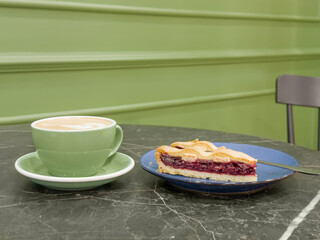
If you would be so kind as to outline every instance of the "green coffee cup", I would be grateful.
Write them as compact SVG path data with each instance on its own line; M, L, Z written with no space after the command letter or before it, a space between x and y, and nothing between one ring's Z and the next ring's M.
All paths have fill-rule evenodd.
M31 123L33 140L38 154L44 165L53 176L68 177L84 177L93 175L99 171L107 160L110 157L117 151L121 144L123 136L123 132L121 128L113 119L89 116L64 116L42 119Z

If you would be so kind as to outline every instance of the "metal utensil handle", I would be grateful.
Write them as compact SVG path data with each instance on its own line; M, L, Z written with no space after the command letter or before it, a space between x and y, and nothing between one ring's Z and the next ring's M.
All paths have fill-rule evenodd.
M260 163L275 166L284 168L292 170L298 172L306 174L317 175L319 175L320 173L320 169L309 168L303 167L297 167L281 164L268 162L266 161L259 160L256 162Z

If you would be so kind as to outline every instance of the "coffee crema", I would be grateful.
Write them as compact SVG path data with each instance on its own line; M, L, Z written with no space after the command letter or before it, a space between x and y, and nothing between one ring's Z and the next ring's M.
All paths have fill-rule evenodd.
M113 124L113 122L107 119L100 118L96 117L76 116L71 116L69 117L64 117L50 118L42 120L39 121L34 124L34 126L41 129L56 130L89 130L103 128Z

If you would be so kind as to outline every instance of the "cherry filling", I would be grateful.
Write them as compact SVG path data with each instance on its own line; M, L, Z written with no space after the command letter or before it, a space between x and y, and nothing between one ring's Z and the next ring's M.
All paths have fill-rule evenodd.
M205 160L198 159L194 162L183 161L181 157L177 157L171 156L167 154L161 154L160 156L161 160L166 166L170 166L174 168L192 170L196 171L222 174L239 175L254 175L256 172L255 167L244 163L236 162L232 162L224 163L216 162Z

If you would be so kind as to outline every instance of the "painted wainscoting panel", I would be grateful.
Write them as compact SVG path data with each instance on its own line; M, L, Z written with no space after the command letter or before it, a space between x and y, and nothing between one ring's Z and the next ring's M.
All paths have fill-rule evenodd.
M0 72L4 73L15 72L28 72L51 71L80 70L91 70L106 69L129 68L164 67L181 66L204 65L254 63L260 62L316 60L320 59L320 49L315 48L311 49L291 49L269 50L258 50L202 51L180 51L138 52L116 53L118 52L100 53L41 53L35 54L31 53L9 54L0 54Z
M134 14L127 14L131 11L117 12L107 12L79 11L67 7L65 2L56 2L63 9L53 8L37 8L36 5L31 5L27 8L23 8L24 4L20 3L21 8L6 6L11 4L3 4L4 8L0 8L0 26L5 32L0 39L0 44L7 44L3 52L11 53L32 52L97 52L158 51L209 50L243 50L260 49L315 48L320 39L318 32L314 31L319 25L319 18L313 18L306 21L288 16L283 19L279 16L273 19L260 19L244 17L236 18L227 15L223 18L213 17L196 17L186 14L181 16L173 13L169 16L162 14L143 14L138 11ZM300 32L304 36L304 41L295 41ZM9 3L12 1L4 1Z
M266 1L247 0L241 3L234 1L192 1L175 2L167 1L110 1L94 0L52 1L0 0L0 124L8 124L29 122L44 117L71 114L87 114L113 117L120 123L168 125L203 128L236 132L286 141L285 106L275 103L275 80L278 75L285 73L320 76L320 32L319 1ZM316 146L316 115L314 109L296 108L297 144L313 148Z

